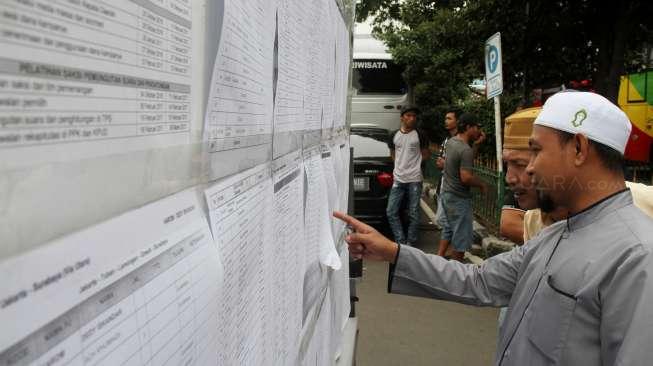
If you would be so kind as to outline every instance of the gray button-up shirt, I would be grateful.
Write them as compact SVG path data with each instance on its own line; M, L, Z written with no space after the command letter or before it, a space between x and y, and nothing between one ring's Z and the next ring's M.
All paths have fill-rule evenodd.
M488 259L480 266L462 264L424 253L414 248L401 245L395 266L391 267L389 289L395 293L449 300L481 306L510 306L509 312L501 332L495 365L653 365L653 221L634 206L629 190L611 196L579 213L544 229L533 239L523 246Z

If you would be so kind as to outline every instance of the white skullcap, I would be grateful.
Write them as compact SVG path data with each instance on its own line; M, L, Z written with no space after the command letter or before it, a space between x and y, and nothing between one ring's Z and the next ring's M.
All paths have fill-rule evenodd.
M623 155L632 129L629 119L621 109L599 94L588 92L561 92L552 96L545 102L542 111L533 124L544 126L574 134L581 133L591 140L608 146L618 151Z

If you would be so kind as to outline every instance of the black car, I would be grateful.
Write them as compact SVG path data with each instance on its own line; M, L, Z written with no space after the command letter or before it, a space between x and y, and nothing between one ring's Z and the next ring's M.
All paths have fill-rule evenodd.
M389 193L393 183L393 162L390 157L390 151L388 146L389 130L373 127L351 127L350 144L353 148L354 162L353 184L354 192L354 217L373 225L387 225L386 209Z

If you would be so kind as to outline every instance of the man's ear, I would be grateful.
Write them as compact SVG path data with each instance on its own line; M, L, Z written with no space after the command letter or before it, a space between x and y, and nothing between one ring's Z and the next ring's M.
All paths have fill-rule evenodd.
M584 164L587 159L589 152L590 147L590 143L587 137L583 134L577 133L579 134L575 134L572 143L574 144L575 152L574 164L577 166Z

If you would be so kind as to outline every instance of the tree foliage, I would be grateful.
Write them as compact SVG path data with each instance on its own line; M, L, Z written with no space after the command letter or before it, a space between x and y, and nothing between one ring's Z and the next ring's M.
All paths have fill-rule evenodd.
M406 66L405 77L412 89L416 103L423 107L427 124L441 124L443 109L452 104L463 104L485 116L492 116L492 103L470 97L468 85L474 78L482 78L484 74L484 41L493 34L501 31L504 78L504 95L501 108L504 116L512 112L518 104L528 104L532 89L559 86L573 80L591 79L596 91L616 102L620 75L647 67L646 58L641 55L644 45L653 43L653 28L652 24L653 2L646 0L605 1L593 0L463 0L363 0L358 4L357 17L359 21L374 15L374 33L386 42L396 61Z

